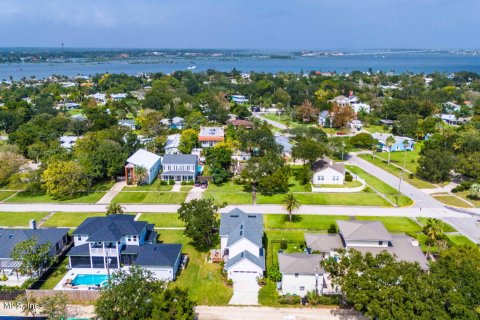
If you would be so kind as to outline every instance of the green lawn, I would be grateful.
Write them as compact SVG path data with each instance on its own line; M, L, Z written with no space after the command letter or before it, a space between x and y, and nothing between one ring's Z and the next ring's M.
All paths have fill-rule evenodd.
M400 178L401 169L392 165L389 166L386 161L376 157L372 158L372 156L367 154L362 154L364 155L359 155L359 157L371 163L392 174ZM435 186L428 182L415 177L414 179L409 178L409 174L405 172L404 176L404 180L414 186L421 189L424 188L435 188Z
M369 132L372 133L378 132L383 133L390 133L390 130L385 128L383 125L367 125L363 127L365 128L364 129Z
M294 128L300 126L310 126L313 124L308 124L300 123L296 121L292 121L291 117L287 115L282 115L282 116L274 114L263 114L262 116L263 118L275 121L285 125L287 125L287 123L290 128Z
M198 252L190 243L190 239L184 236L182 230L160 230L160 240L166 243L180 243L183 245L182 252L188 255L190 260L186 269L181 272L176 281L170 283L169 286L176 286L187 289L191 298L196 301L198 305L227 305L233 293L232 288L225 285L225 281L224 277L221 273L222 269L221 265L206 262L206 257L208 253Z
M279 295L278 296L278 291L276 289L276 283L270 280L266 280L266 285L262 287L259 291L258 296L259 304L265 306L277 307L282 306L278 301Z
M382 222L388 231L394 233L413 233L420 232L422 229L416 222L407 217L401 217L379 216L356 216L357 220L374 220Z
M114 198L113 202L122 203L151 203L174 204L180 204L184 202L188 192L121 192Z
M438 196L434 194L431 195L437 200L447 205L456 207L467 208L472 208L472 206L458 198L452 195L447 195L449 196L442 195Z
M46 195L31 195L24 192L20 192L11 198L5 201L8 203L95 203L101 199L105 192L101 191L102 192L93 192L76 198L65 200L60 200L54 199L50 196Z
M403 167L404 158L406 154L406 159L405 164L406 170L411 171L409 172L415 173L418 165L418 160L420 157L419 153L421 149L423 142L420 141L415 144L415 149L411 151L403 152L391 152L391 163ZM376 152L375 155L387 161L388 161L388 152Z
M178 215L177 213L142 213L138 220L139 221L147 221L148 223L155 224L155 227L184 227L184 224L185 225L183 221L179 220Z
M383 206L387 207L392 206L387 201L375 193L361 192L357 193L294 193L302 205L336 205L359 206ZM257 193L257 204L281 204L286 194L262 195Z
M126 186L121 190L124 191L168 191L172 190L173 186L171 185L161 185L159 179L156 179L153 183L149 185L137 186Z
M337 220L345 220L349 218L348 216L344 216L338 215L339 216L317 215L308 215L294 214L292 221L293 222L289 222L288 215L272 214L264 215L264 223L265 229L299 229L322 230L328 230L331 225Z
M57 265L51 267L47 272L43 278L35 283L34 286L35 289L46 290L53 290L56 285L57 285L67 272L68 260L68 256L63 256Z
M192 188L193 190L193 186L181 186L180 189L180 191L187 192L189 192Z
M475 245L470 239L463 235L447 235L447 237L450 243L451 243L454 245Z
M17 192L18 191L0 191L0 202L3 201Z
M228 192L226 193L233 192L248 192L250 191L247 186L235 183L231 180L227 182L219 185L217 185L213 183L209 183L207 190L206 189L205 193Z
M379 192L383 194L393 202L399 206L407 206L412 204L414 202L410 198L402 194L397 198L397 190L379 179L369 174L362 169L357 166L345 165L346 169L350 171L352 174L357 175L361 178L365 180L367 184Z
M252 204L252 195L251 193L243 192L206 192L202 195L204 199L208 198L212 198L216 204L222 204L225 202L230 205L239 204Z
M106 213L98 213L76 212L56 212L48 219L45 222L42 226L45 227L76 227L80 225L86 218L91 217L100 216L104 216Z
M0 226L9 227L21 227L28 226L30 219L34 219L38 222L45 217L49 213L45 212L0 212Z
M474 205L476 206L474 207L480 207L480 200L474 200L467 198L467 196L469 193L469 191L462 191L464 192L459 192L454 194L468 201Z
M284 252L303 252L304 238L304 231L288 230L266 230L267 243L266 254L267 262L267 266L278 261L278 251L281 250L279 241L283 240L287 240L288 244L287 249L283 249Z
M446 223L442 221L443 229L444 232L457 232L457 230L453 227L447 223ZM418 217L417 220L423 225L427 224L428 218L422 217Z
M353 180L355 181L345 181L344 184L325 184L315 185L315 187L326 188L356 188L361 186L363 184L359 181Z

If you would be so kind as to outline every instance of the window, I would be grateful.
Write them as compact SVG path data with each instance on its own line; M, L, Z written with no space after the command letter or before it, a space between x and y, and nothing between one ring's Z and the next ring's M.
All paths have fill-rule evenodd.
M320 181L324 181L324 176L318 176L317 180Z
M379 241L379 245L383 245L383 241Z
M294 274L296 278L297 277L300 275L297 273Z
M304 286L300 286L300 291L304 291L305 289L305 287Z
M133 237L133 241L137 241L137 236L135 234Z
M77 240L79 241L83 240L82 239L81 235L78 235Z
M131 240L131 236L128 236L127 241L130 242Z

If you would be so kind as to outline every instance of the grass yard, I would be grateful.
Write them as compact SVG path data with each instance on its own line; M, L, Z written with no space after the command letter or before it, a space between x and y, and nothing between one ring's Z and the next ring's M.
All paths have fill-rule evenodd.
M94 192L77 197L72 199L62 200L54 199L50 196L46 195L32 195L24 192L20 192L11 198L10 198L4 202L11 203L95 203L101 199L106 192L102 191L98 192Z
M47 273L39 280L34 284L32 288L36 289L47 290L53 290L56 285L57 285L67 272L68 260L68 256L63 256L57 265L51 267Z
M9 227L21 227L28 226L30 219L34 219L38 222L45 217L49 213L45 212L0 212L0 226Z
M85 219L89 217L104 216L106 213L97 213L75 212L56 212L49 218L45 222L41 227L76 227L80 225Z
M277 254L281 247L280 241L285 240L287 241L287 249L282 249L285 252L291 253L292 252L303 252L304 240L304 231L282 230L266 230L267 244L266 255L267 267L273 263L277 263L278 259L278 255Z
M392 206L387 201L375 193L360 192L358 193L294 193L295 195L302 205L331 205L362 206L383 206L387 207ZM286 194L262 195L257 193L257 204L281 204Z
M454 193L458 196L468 201L474 205L476 206L474 207L480 207L480 200L474 200L467 198L467 196L469 193L469 191L465 191L456 193Z
M18 191L0 191L0 202L3 201L9 197L15 194Z
M209 192L213 193L220 192L250 192L250 191L247 186L235 183L231 180L227 182L219 185L217 185L213 183L209 183L207 190L204 192Z
M387 230L393 233L414 233L419 232L423 229L416 222L407 217L400 217L378 216L357 216L356 219L359 220L374 220L382 222Z
M463 235L447 235L447 237L450 243L454 245L475 245L470 239Z
M239 204L252 204L252 195L251 193L243 192L208 192L208 191L203 194L204 199L208 198L212 198L216 204L222 204L225 202L230 205Z
M457 232L457 230L453 227L447 223L446 223L442 221L443 231L446 232ZM418 217L417 220L423 225L427 224L428 218L422 217Z
M313 124L308 124L300 123L296 121L289 116L288 115L284 115L268 114L264 114L260 117L274 121L278 122L282 124L287 125L288 123L288 127L293 128L300 126L310 126Z
M266 280L266 285L262 287L259 291L258 296L259 303L260 305L273 307L278 306L283 306L278 301L279 296L277 291L276 288L276 283L270 280Z
M447 205L456 207L467 208L472 208L472 206L458 198L452 195L438 195L432 194L433 197L437 200Z
M380 158L374 157L373 159L372 156L367 154L362 154L364 155L359 155L359 157L371 163L392 174L400 178L401 169L391 165L390 166L384 161ZM404 180L414 186L421 189L426 188L435 188L435 186L428 182L417 178L410 179L408 173L404 173Z
M193 190L193 186L181 186L180 189L180 191L185 192L189 192L192 188Z
M385 126L381 125L368 125L364 126L364 129L369 132L372 133L378 132L383 133L390 133L390 129L385 129Z
M180 204L184 202L188 192L121 192L114 198L113 202L122 203L151 203L174 204Z
M367 184L379 192L385 195L390 200L395 203L399 206L409 206L414 202L410 198L402 194L397 198L397 190L379 179L369 174L362 169L357 166L345 165L346 169L350 171L352 174L357 175L364 179Z
M221 273L222 269L221 265L206 262L207 253L197 251L190 243L190 239L184 236L182 230L160 230L160 240L166 243L181 243L183 246L182 253L188 254L190 260L187 267L178 277L176 281L170 283L169 285L187 289L189 292L190 298L196 301L198 305L227 305L233 293L233 289L225 285L225 278Z
M177 213L142 213L138 220L139 221L146 221L151 224L155 224L155 227L184 227L184 224L185 225L183 221L179 220L178 215Z
M124 191L171 191L173 187L172 185L161 185L160 183L160 179L156 179L153 183L149 185L137 186L131 185L133 186L126 186L121 190Z
M363 184L360 182L355 180L353 181L345 181L344 184L325 184L315 185L315 187L326 188L354 188L359 187Z
M409 172L415 173L418 165L418 160L420 157L419 153L424 142L416 142L414 151L406 151L406 160L405 164L406 170L411 171ZM403 167L405 152L391 152L391 163ZM378 152L374 154L388 162L388 152Z
M270 214L264 216L264 223L265 229L298 229L321 230L328 230L331 225L337 220L346 220L350 217L340 215L336 216L320 215L308 215L294 214L291 222L289 222L288 215Z

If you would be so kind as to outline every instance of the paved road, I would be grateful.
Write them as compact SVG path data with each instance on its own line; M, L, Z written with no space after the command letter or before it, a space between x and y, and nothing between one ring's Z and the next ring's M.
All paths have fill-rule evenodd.
M262 114L258 113L253 113L253 116L267 122L269 124L282 130L286 130L287 128L287 126L279 122L275 121L262 117Z

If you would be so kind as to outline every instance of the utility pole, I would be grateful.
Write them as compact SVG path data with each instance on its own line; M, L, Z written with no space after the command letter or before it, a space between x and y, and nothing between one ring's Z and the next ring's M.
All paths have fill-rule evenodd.
M408 143L408 141L406 140L403 141L404 151L404 158L402 170L399 181L398 191L397 198L397 204L398 206L398 201L400 194L400 190L401 184L405 170L406 162L406 154Z

